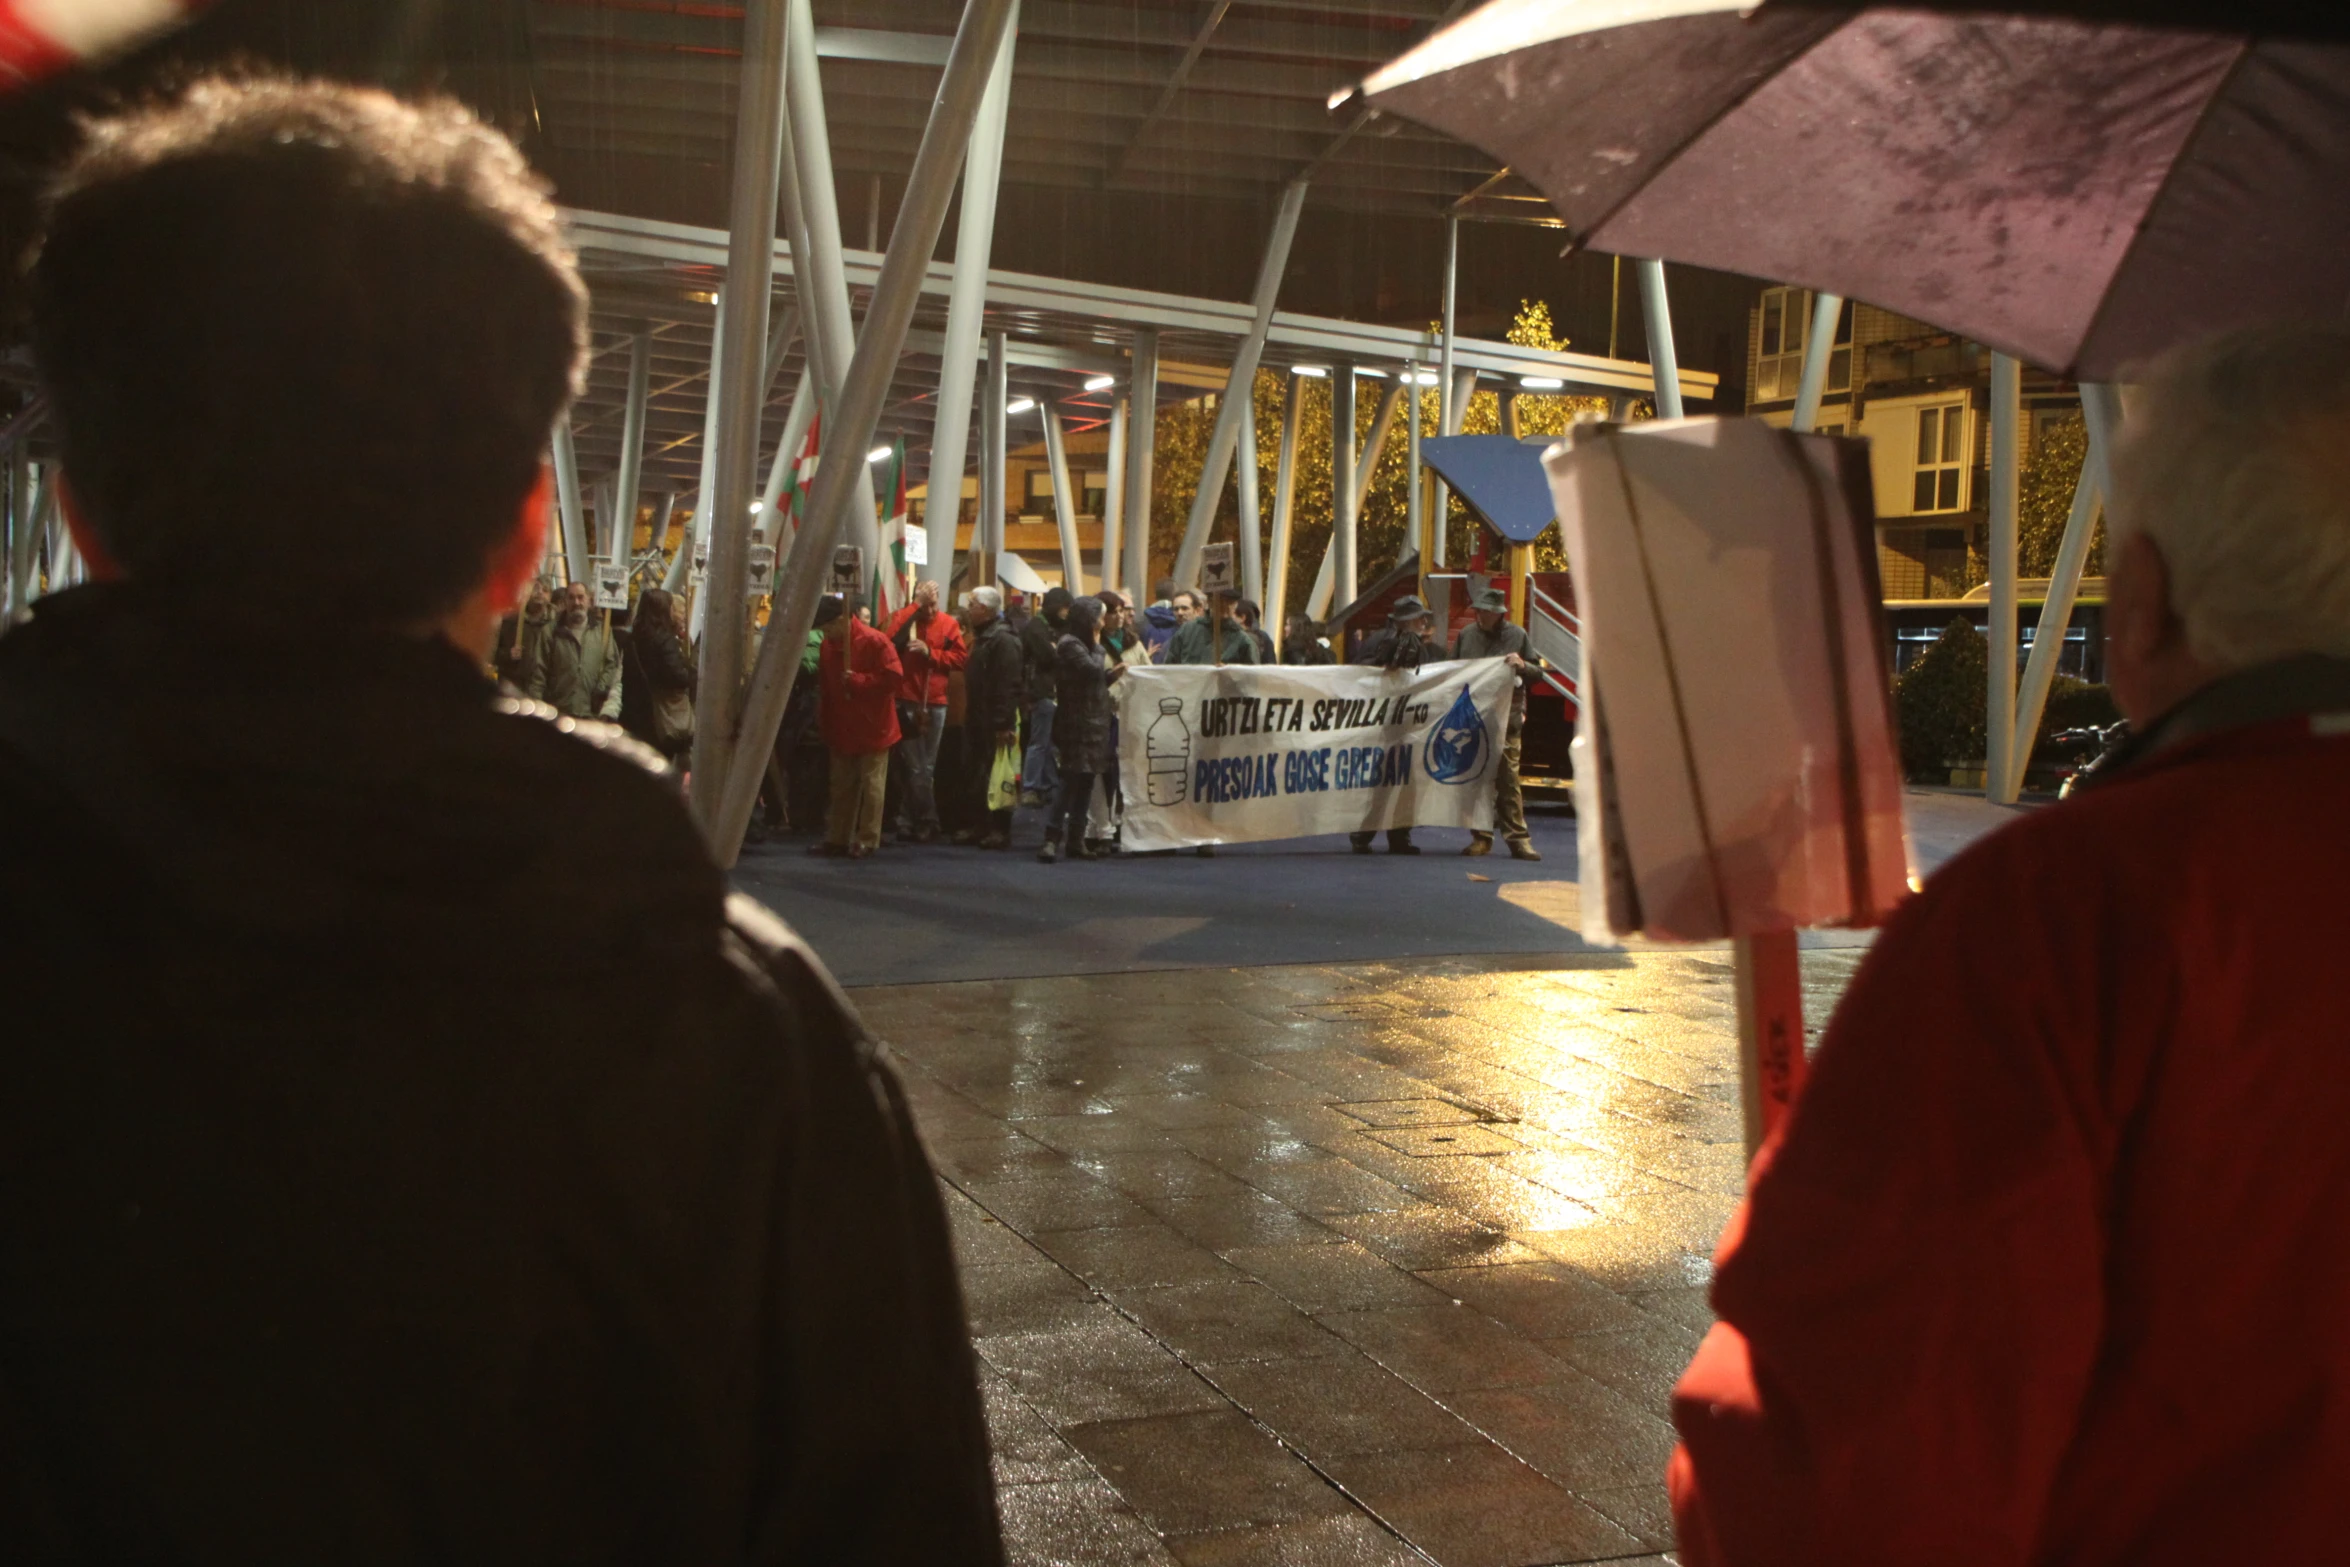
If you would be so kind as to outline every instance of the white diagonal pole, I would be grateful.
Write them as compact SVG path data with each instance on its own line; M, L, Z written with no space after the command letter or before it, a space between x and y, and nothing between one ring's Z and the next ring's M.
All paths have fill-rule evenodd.
M1128 420L1128 396L1113 389L1107 441L1106 466L1101 536L1100 586L1115 590L1122 581L1122 539Z
M1252 300L1253 314L1249 329L1237 346L1176 560L1175 575L1177 582L1190 585L1197 575L1201 550L1206 544L1237 447L1242 417L1253 416L1253 386L1307 189L1307 181L1298 178L1286 187L1264 252Z
M1127 591L1138 609L1149 604L1151 506L1158 371L1159 338L1156 329L1138 327L1133 334L1131 390L1126 446L1123 562Z
M589 562L590 548L570 417L567 413L554 429L552 444L565 562L570 581L584 583L590 580Z
M1286 646L1288 588L1303 378L1288 375L1280 440L1277 455L1273 516L1270 533L1270 561L1265 598L1261 600L1277 641Z
M1684 411L1663 261L1654 259L1635 259L1634 267L1642 302L1648 338L1654 400L1658 418L1681 418Z
M1800 433L1815 430L1834 344L1835 331L1844 306L1843 297L1821 292L1813 297L1811 321L1798 391L1792 417L1792 427Z
M2020 779L2021 769L2011 763L2016 714L2016 650L2019 639L2017 589L2020 494L2021 365L2012 355L1993 353L1990 376L1988 537L1989 606L1986 726L1986 796L1995 802L2012 803L2016 792L2009 787L2011 773Z
M2110 491L2109 441L2120 417L2118 392L2111 384L2086 383L2080 386L2087 448L2017 697L2005 798L2014 800L2020 793L2047 698L2059 662L2100 509Z
M1240 424L1237 489L1238 509L1237 526L1242 594L1263 609L1263 573L1259 457L1252 384L1244 394L1249 412Z
M650 374L650 335L642 329L631 336L620 462L614 483L611 513L614 524L610 551L614 559L624 561L630 547L640 499L644 441Z
M722 379L724 336L717 328L714 315L710 370L706 381L705 418L694 507L679 548L669 564L662 586L674 594L686 588L694 556L701 541L708 536L711 498L715 480L714 467L719 406L716 390ZM717 291L717 304L722 312L726 289L723 283Z
M935 248L986 80L1011 14L1012 0L967 0L874 289L865 323L834 408L833 451L861 455L868 448L901 353L924 273ZM723 783L704 781L725 791L711 834L712 851L722 866L734 863L780 725L829 566L831 547L843 532L860 490L870 491L870 463L852 460L820 464L803 530L788 561L745 699L735 765Z
M1040 405L1054 495L1064 582L1073 596L1085 593L1081 551L1076 520L1078 498L1071 486L1064 431L1058 406L1048 402Z

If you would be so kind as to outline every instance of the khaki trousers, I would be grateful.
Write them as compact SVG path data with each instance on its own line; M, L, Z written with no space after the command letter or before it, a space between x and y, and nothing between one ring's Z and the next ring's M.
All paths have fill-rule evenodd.
M1495 803L1494 822L1500 836L1509 843L1530 843L1530 832L1525 818L1522 781L1519 770L1522 748L1522 732L1513 729L1499 755L1495 784ZM1494 834L1476 833L1477 837L1489 840Z
M853 843L871 849L879 846L888 773L889 751L853 755L830 751L827 842L844 850Z

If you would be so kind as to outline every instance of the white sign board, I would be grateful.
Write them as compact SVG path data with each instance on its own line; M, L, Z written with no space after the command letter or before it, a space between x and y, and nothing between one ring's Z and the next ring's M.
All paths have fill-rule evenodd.
M853 596L859 593L863 586L863 557L861 547L853 545L844 545L836 548L832 562L828 589L829 593Z
M1204 545L1200 555L1199 586L1207 592L1238 592L1234 546L1230 541Z
M594 563L593 571L595 591L594 602L600 608L616 610L628 609L628 573L625 563L598 560Z
M747 559L746 594L749 598L759 598L772 590L776 551L773 546L754 542L749 549Z
M903 535L904 559L909 566L924 566L929 564L927 528L908 524Z
M1498 751L1506 731L1513 675L1499 658L1429 664L1415 671L1353 666L1136 666L1111 688L1120 723L1120 770L1126 803L1123 846L1132 851L1282 839L1409 826L1447 826L1491 830Z

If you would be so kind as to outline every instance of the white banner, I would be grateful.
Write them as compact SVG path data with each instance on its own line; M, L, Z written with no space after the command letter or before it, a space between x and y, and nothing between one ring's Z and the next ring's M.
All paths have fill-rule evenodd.
M1140 666L1129 669L1111 688L1120 726L1119 767L1125 810L1122 846L1133 851L1293 838L1409 826L1491 827L1497 756L1506 725L1512 674L1497 658L1429 664L1415 671L1352 666Z

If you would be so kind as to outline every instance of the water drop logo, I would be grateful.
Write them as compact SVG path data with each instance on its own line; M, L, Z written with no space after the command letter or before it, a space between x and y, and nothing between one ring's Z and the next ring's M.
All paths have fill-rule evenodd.
M1428 775L1438 783L1460 785L1474 782L1483 774L1493 748L1487 728L1467 685L1463 684L1459 696L1435 726L1426 745L1423 760Z

